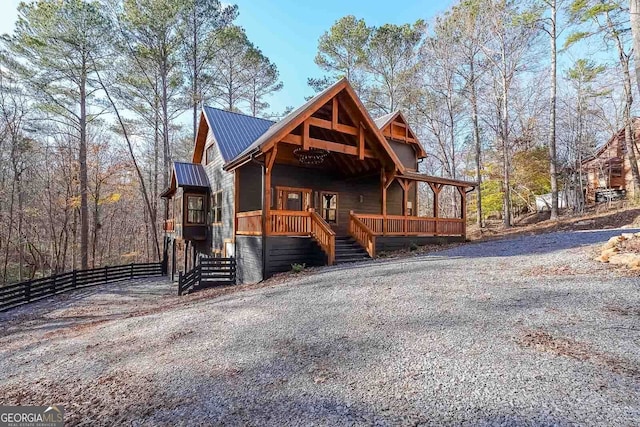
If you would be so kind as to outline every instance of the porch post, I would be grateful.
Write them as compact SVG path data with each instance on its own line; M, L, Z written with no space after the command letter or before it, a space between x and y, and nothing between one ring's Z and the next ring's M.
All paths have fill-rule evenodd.
M381 171L381 176L382 198L382 213L383 217L382 222L382 227L383 235L386 235L386 226L387 204L387 194L386 177L384 167Z
M466 239L466 202L467 204L466 198L467 192L466 194L465 187L457 187L459 194L460 192L461 198L461 219L463 220L462 225L462 237Z
M390 186L394 179L394 171L388 177L385 172L384 167L381 171L382 195L382 213L383 217L382 224L382 229L383 235L387 235L387 190L389 186Z
M276 143L270 152L266 153L265 166L264 189L264 197L263 204L264 218L263 231L264 235L268 235L271 234L270 204L271 204L271 176L273 167L277 153L277 145Z
M404 218L403 223L403 231L406 236L408 232L408 211L407 207L408 203L408 198L410 182L407 180L399 180L403 190L403 210L402 210Z
M439 194L442 188L443 184L433 184L429 181L429 185L433 191L434 197L433 215L435 223L435 230L434 235L437 236L438 234L438 226L439 204Z

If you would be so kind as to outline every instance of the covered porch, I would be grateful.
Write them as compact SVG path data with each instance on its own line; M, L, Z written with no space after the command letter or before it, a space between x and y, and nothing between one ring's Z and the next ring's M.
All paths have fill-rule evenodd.
M336 260L336 241L351 238L371 257L376 257L376 241L378 237L403 239L432 236L452 236L464 239L466 231L466 190L475 187L473 183L433 177L418 173L418 158L425 157L408 126L400 120L390 124L391 129L401 130L402 141L392 135L387 139L368 114L348 83L344 82L333 86L290 114L289 118L274 125L235 161L224 167L235 172L236 192L234 231L236 236L260 236L265 239L272 236L309 237L315 240L325 253L329 266ZM438 205L440 192L445 185L454 187L462 199L456 218L444 218L439 215ZM418 182L426 182L433 193L433 216L418 216Z

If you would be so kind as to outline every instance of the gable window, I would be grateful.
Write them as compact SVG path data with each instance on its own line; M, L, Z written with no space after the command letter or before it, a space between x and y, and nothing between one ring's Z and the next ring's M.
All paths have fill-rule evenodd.
M187 195L187 223L192 224L204 224L205 215L204 202L204 196L198 195Z
M212 144L208 146L206 150L206 163L207 165L211 163L214 159L215 156L214 145Z
M211 195L211 222L214 224L220 224L222 221L222 191L218 191Z

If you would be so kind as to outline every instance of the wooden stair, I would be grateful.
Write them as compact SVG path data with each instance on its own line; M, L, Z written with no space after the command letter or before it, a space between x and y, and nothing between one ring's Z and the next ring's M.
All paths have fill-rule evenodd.
M341 263L356 262L371 259L364 248L357 242L352 237L348 236L349 237L335 237L335 263L337 264Z

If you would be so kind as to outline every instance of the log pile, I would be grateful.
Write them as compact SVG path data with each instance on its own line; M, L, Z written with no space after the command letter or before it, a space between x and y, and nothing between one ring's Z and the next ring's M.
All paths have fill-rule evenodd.
M640 270L640 233L623 233L619 236L615 236L610 239L602 246L600 256L596 258L597 261L626 267L633 270Z

